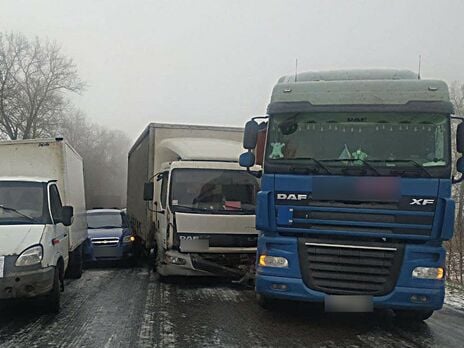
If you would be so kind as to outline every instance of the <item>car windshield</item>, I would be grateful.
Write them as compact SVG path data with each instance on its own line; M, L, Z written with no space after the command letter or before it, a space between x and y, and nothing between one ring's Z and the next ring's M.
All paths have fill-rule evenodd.
M206 169L176 169L172 171L171 184L171 207L173 211L179 211L200 212L204 211L225 213L232 214L236 213L253 214L255 210L256 196L259 186L258 180L244 171L232 170Z
M43 183L35 182L0 182L0 224L25 224L44 223L46 218L45 189Z
M124 219L122 213L118 212L101 212L97 213L88 213L87 216L88 229L98 229L119 228L123 228L127 227Z
M305 167L323 174L349 174L346 169L356 169L351 172L357 175L364 174L358 169L363 169L367 175L406 175L434 177L450 177L450 129L448 115L424 113L305 113L272 115L270 123L266 155L266 161L271 170L283 165L288 169Z

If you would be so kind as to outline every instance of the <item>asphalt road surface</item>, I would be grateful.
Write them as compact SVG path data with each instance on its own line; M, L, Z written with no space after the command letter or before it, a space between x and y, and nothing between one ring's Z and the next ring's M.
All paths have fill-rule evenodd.
M193 347L296 347L300 346L335 347L462 347L464 343L464 308L446 307L424 323L414 324L398 323L390 312L384 311L367 314L337 315L324 313L319 307L292 303L282 303L272 311L263 310L255 303L253 291L215 280L204 280L182 279L172 283L160 283L154 274L144 267L130 268L99 268L87 270L81 279L67 282L63 298L62 312L57 315L41 314L41 307L31 302L0 304L0 347Z

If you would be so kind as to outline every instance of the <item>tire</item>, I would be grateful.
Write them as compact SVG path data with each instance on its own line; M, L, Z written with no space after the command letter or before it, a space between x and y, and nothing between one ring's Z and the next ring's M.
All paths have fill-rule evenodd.
M80 279L82 275L83 271L83 252L82 245L81 245L73 251L70 256L70 259L67 272L66 273L67 277L73 279Z
M435 311L431 310L396 310L395 312L396 318L402 321L408 321L419 322L424 321L431 317Z
M261 294L257 293L256 296L256 301L261 308L268 310L272 309L274 304L275 304L275 300L272 299Z
M58 314L60 310L61 306L61 296L60 275L60 271L57 265L54 272L53 285L52 289L48 295L47 294L43 302L45 308L45 312L53 314Z

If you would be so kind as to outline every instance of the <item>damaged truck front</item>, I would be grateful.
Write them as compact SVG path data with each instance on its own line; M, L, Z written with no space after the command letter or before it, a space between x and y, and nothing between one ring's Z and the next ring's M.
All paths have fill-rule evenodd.
M161 276L179 275L183 276L200 275L228 276L238 279L253 273L257 239L257 232L255 228L255 204L259 183L257 179L248 175L237 163L241 148L242 128L181 125L150 124L134 146L129 155L128 194L128 213L136 234L136 241L141 250L153 250L156 256L155 267Z

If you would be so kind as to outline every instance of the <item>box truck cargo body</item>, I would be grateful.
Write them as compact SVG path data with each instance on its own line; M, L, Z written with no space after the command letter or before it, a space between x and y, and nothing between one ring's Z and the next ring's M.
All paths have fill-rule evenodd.
M67 272L70 277L77 278L82 274L82 246L87 237L87 228L85 210L85 201L82 159L66 141L51 139L0 142L0 157L2 165L0 167L0 299L4 299L42 296L49 301L48 309L58 310L59 306L59 293L63 286L64 273Z
M132 222L139 244L147 250L154 249L156 253L157 270L162 275L226 275L239 276L247 273L255 258L257 233L255 229L255 201L259 184L258 180L248 175L237 163L241 148L242 128L160 124L151 124L146 128L129 153L128 174L128 214Z

